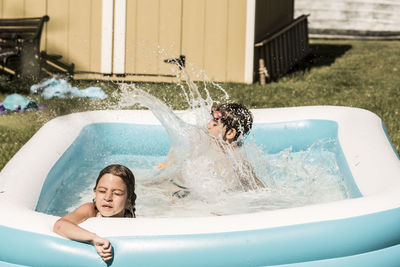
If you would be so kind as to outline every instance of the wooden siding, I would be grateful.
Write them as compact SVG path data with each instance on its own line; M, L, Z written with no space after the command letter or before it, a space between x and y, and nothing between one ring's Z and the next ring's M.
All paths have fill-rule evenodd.
M177 66L165 63L164 59L177 58L181 55L185 55L189 73L196 79L203 79L202 70L206 73L210 79L218 81L232 81L243 82L244 76L246 13L246 0L127 0L126 5L127 16L126 21L125 71L128 76L133 74L133 79L138 79L138 76L172 76L179 73ZM50 20L44 32L43 48L50 54L60 54L66 62L73 62L77 73L76 77L86 78L89 73L92 77L100 78L101 52L101 1L91 0L0 0L1 15L11 17L38 16L45 14L50 15Z
M159 37L159 46L163 49L159 52L160 58L159 62L160 66L159 70L159 74L170 74L175 72L176 67L169 64L164 63L163 60L169 58L177 58L182 52L181 43L182 21L182 0L170 0L168 1L160 1L159 24L160 22Z
M129 74L149 76L158 75L176 75L177 67L163 62L167 58L177 58L181 53L181 14L182 0L161 1L157 0L127 0L127 27L126 42L127 46L126 51L126 73Z
M238 81L238 77L243 77L244 80L245 72L245 63L246 37L246 1L228 1L228 16L227 45L226 73L225 80L230 81ZM244 82L241 79L240 82Z
M126 23L124 60L118 62L125 65L121 69L125 71L125 75L104 76L101 72L102 58L102 0L0 0L0 17L16 17L49 15L50 19L46 26L43 36L42 49L49 53L62 55L65 62L75 64L75 79L104 79L165 81L172 80L180 71L176 65L164 63L166 59L177 58L181 55L186 56L186 67L193 80L203 80L203 72L213 81L222 81L245 82L247 14L248 0L126 0ZM293 18L293 0L254 0L256 4L255 17L255 36L260 38L289 23Z
M165 76L179 74L176 66L164 63L164 59L177 58L181 55L185 56L189 73L194 77L201 75L203 69L211 79L222 81L243 81L244 74L245 20L246 0L172 0L168 1L150 0L127 0L127 29L126 70L127 74L144 75L161 75Z
M205 15L206 1L202 0L185 0L183 5L182 30L182 54L187 57L187 68L190 73L199 73L200 69L204 69L205 39L205 25L206 17ZM192 75L193 79L196 75Z
M48 9L47 13L50 17L47 28L48 37L47 38L47 52L50 54L59 54L63 56L63 60L67 62L73 62L75 65L75 72L99 72L100 68L101 32L101 1L89 0L71 0L67 1L51 0L47 0Z
M194 77L203 78L201 70L204 70L206 75L212 80L221 81L231 81L244 82L244 76L245 46L246 24L246 0L185 0L183 5L182 54L186 56L187 61L192 64L188 66L189 73Z

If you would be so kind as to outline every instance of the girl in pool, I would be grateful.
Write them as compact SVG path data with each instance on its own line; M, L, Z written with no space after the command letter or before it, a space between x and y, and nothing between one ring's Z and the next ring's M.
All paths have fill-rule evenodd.
M82 228L78 225L89 218L94 217L135 217L135 202L136 198L135 189L135 179L133 173L125 166L116 164L105 167L99 174L94 189L94 197L93 202L83 204L74 211L57 220L54 226L53 231L58 234L67 238L74 240L93 244L97 252L105 262L112 259L112 246L109 241L87 230Z

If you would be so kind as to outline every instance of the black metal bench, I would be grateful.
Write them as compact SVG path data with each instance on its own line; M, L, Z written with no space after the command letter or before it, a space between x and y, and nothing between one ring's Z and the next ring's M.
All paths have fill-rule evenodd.
M47 15L42 17L30 18L0 19L0 64L2 71L22 79L31 79L36 80L39 78L40 70L40 41L44 23L50 19Z
M265 84L268 81L278 78L288 72L292 67L303 59L310 51L308 33L308 21L307 19L308 15L302 15L294 20L289 24L280 29L275 32L268 35L262 41L255 43L256 53L256 58L258 58L259 80L261 84Z
M59 62L60 56L47 55L44 51L40 52L40 44L43 27L45 22L49 21L49 16L46 15L42 17L26 18L0 19L0 72L4 74L8 74L18 79L24 80L35 81L39 80L44 76L50 75L56 73L66 73L72 76L74 64L69 65Z

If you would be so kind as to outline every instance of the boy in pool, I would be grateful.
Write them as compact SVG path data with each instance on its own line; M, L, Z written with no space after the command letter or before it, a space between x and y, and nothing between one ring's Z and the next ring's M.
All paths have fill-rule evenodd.
M246 191L265 187L263 183L257 178L251 166L243 157L238 149L243 143L243 139L249 132L252 127L253 117L250 111L243 105L236 103L224 104L216 108L212 108L210 121L206 125L209 135L214 138L217 144L216 148L210 148L206 150L209 157L217 157L212 160L218 161L217 168L221 174L221 177L223 173L228 183L232 183L232 176L238 176L238 182L235 187L239 187ZM189 189L185 187L187 181L182 176L181 172L176 179L170 180L169 191L175 185L173 195L177 197L185 197L190 193ZM156 166L163 169L170 166L174 163L170 152L167 162ZM221 153L209 153L216 149ZM191 158L191 162L195 161L195 158Z
M132 172L125 166L114 164L107 167L100 171L94 189L94 197L93 202L85 203L72 212L57 220L53 227L53 231L58 234L67 238L74 240L93 244L97 252L105 262L112 259L112 246L110 242L94 233L82 228L78 225L89 218L94 217L128 217L135 218L135 202L136 198L135 189L135 178Z
M252 113L244 105L237 103L231 103L229 104L224 104L216 108L212 108L211 113L212 118L207 124L207 130L213 137L221 139L223 140L221 148L225 153L230 153L226 150L231 150L231 160L239 163L235 168L235 172L238 176L243 189L246 191L265 187L263 183L257 178L251 166L242 156L238 149L243 144L244 138L252 128L253 120Z
M229 144L240 146L242 144L243 138L249 132L252 127L253 117L250 111L244 106L235 102L230 104L224 104L216 108L212 108L211 113L212 118L207 124L207 129L209 133L213 136L217 138L222 137L222 140Z

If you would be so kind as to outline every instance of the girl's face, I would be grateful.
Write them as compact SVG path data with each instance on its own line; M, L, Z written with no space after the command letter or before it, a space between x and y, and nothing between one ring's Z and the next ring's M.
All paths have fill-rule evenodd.
M124 217L125 208L128 203L128 193L126 185L122 179L118 176L108 173L106 173L101 177L95 190L94 190L96 202L96 207L102 216L107 217Z
M210 134L211 135L217 138L218 138L221 134L224 139L224 130L226 127L219 121L217 121L213 119L211 119L207 124L207 129Z

